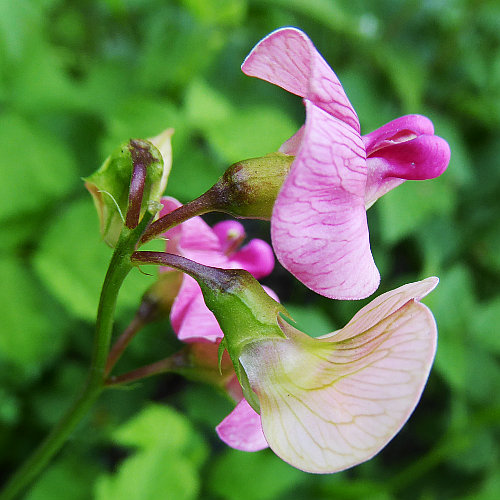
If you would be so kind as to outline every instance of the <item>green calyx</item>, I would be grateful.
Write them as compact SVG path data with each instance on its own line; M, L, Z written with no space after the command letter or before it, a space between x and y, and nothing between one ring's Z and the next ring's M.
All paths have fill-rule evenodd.
M164 160L160 151L150 141L133 139L119 147L108 157L100 168L90 176L84 179L86 187L92 195L99 216L101 234L105 242L111 247L115 247L122 228L129 203L129 196L131 180L135 165L139 164L146 168L146 173L140 213L141 218L150 206L154 207L159 202L165 188L168 172L165 176Z
M242 270L221 270L216 270L224 275L223 279L207 280L200 276L194 276L200 285L207 306L215 316L224 334L223 345L228 352L243 390L244 396L255 410L259 411L258 399L251 388L246 374L240 362L240 356L249 345L259 341L286 338L278 324L278 316L282 314L289 316L285 308L269 296L251 274Z
M277 196L295 158L296 157L277 152L256 158L240 161L230 166L216 184L209 191L213 198L214 210L225 212L238 217L247 218L269 219Z

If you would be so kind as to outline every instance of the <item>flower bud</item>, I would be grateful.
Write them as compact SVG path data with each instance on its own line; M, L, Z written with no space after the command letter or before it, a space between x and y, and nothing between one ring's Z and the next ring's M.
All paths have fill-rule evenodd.
M213 199L213 209L221 211L239 217L247 218L270 219L275 200L288 173L295 157L277 152L260 157L241 161L230 166L216 184L208 191Z
M118 148L108 157L100 168L90 176L85 179L85 186L93 197L100 221L100 227L101 235L106 243L111 247L115 246L124 224L126 214L130 204L131 182L135 168L139 166L146 169L145 177L138 196L137 215L141 217L159 202L162 194L165 189L171 165L171 155L170 140L173 130L168 129L155 138L148 140L132 139Z

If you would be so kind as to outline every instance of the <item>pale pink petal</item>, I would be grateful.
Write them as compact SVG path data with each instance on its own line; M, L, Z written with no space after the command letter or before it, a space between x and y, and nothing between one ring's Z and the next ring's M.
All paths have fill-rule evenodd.
M371 255L364 199L366 180L365 152L360 136L352 129L306 100L307 115L303 141L298 154L276 200L271 221L271 233L274 250L279 261L304 284L316 292L331 298L344 299L356 299L366 297L375 291L379 282L379 274Z
M269 445L276 454L297 468L313 473L328 473L340 471L369 459L383 448L402 427L416 406L426 382L435 353L437 333L433 316L425 306L416 301L419 295L427 293L435 283L431 280L379 297L376 303L361 311L364 315L363 325L373 325L367 330L351 329L347 336L342 331L329 339L313 339L300 332L279 318L279 324L288 338L253 343L243 353L240 359L253 389L259 398L263 430ZM411 297L410 289L417 292L416 297Z
M165 252L177 254L182 232L182 227L179 225L167 231L162 235L166 242L166 247ZM160 200L163 206L158 216L161 217L171 212L180 206L182 206L180 202L174 198L170 197L164 197ZM171 268L163 267L160 269L166 270Z
M259 42L250 53L242 64L242 71L249 76L257 77L279 86L292 93L310 100L325 111L353 128L358 132L360 131L358 118L341 85L336 75L319 53L309 38L301 30L289 27L276 30Z
M221 440L230 446L236 449L249 452L262 450L268 447L267 441L265 439L262 429L260 416L255 412L245 399L242 399L233 410L216 428L217 433Z
M436 288L439 282L438 277L430 277L420 281L404 285L396 289L383 294L373 300L359 311L349 322L345 327L338 331L324 336L321 338L331 338L337 342L343 341L371 328L383 319L387 317L402 307L411 300L420 300Z
M189 309L189 306L197 295L199 287L194 279L186 275L184 275L180 289L172 305L170 316L171 323L176 335L180 329L182 324Z
M275 263L274 255L271 246L266 242L260 239L255 238L230 257L230 261L234 267L246 270L252 274L256 279L260 279L269 275L273 270Z

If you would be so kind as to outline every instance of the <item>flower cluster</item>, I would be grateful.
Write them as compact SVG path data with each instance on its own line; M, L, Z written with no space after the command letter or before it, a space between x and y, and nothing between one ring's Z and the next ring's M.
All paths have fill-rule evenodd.
M306 123L273 154L234 163L208 192L184 206L172 198L163 198L160 218L146 227L140 239L143 243L163 232L167 252L133 252L132 262L162 264L161 272L175 278L169 295L170 321L178 338L187 344L191 360L206 380L223 387L236 403L234 410L216 427L221 440L239 450L254 451L269 447L284 460L305 471L320 473L337 472L369 459L388 443L412 413L424 388L436 351L437 330L431 311L419 301L437 286L438 278L429 278L383 294L361 309L344 328L315 339L297 330L273 291L256 282L270 274L275 264L273 251L286 269L312 290L329 298L356 299L367 297L377 289L380 277L371 253L366 211L377 199L406 180L422 180L437 177L446 169L451 155L447 142L435 135L431 120L416 114L401 117L368 134L361 136L359 120L337 77L304 33L294 28L282 28L270 34L255 46L242 65L244 73L268 81L304 98ZM209 211L220 211L241 217L270 219L272 246L256 238L241 247L246 233L240 223L229 219L210 227L198 216ZM133 166L130 194L135 182L144 189L145 167L131 145L119 158L128 174ZM127 228L135 227L144 203L141 190L127 200L120 191L120 204L127 208Z
M419 400L435 354L437 332L433 315L419 300L437 285L434 277L383 294L361 310L344 328L316 340L295 329L273 305L277 299L269 289L268 306L262 306L264 298L254 300L271 314L261 316L246 298L241 310L242 322L248 313L261 325L249 341L246 326L227 326L224 312L206 297L193 277L185 276L172 308L171 321L178 338L195 346L212 342L211 355L205 346L205 361L216 362L215 349L224 337L236 371L226 382L226 388L238 404L216 429L221 439L237 449L252 451L270 446L277 455L302 470L313 472L332 472L348 468L373 456L399 431ZM332 298L353 299L369 296L378 287L379 275L370 250L366 210L381 196L404 181L434 178L447 168L450 153L446 142L435 135L431 121L420 115L403 116L362 137L358 118L338 79L306 35L294 27L277 30L257 44L241 66L246 75L257 76L304 98L306 121L299 131L282 145L279 152L295 157L272 208L271 235L274 250L282 265L314 291ZM239 249L245 233L240 223L227 220L210 228L197 216L166 232L167 252L180 255L199 263L221 269L245 269L258 279L270 273L275 262L269 245L256 239ZM236 381L236 372L240 382L256 396L257 405L246 401ZM164 214L180 206L176 200L165 199Z

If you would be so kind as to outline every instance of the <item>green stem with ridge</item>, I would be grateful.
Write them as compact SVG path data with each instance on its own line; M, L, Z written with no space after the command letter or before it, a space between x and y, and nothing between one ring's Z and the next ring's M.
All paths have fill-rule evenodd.
M86 415L105 387L105 370L109 351L118 293L125 278L134 266L130 258L135 249L137 244L154 215L147 212L136 228L132 230L124 227L111 259L101 292L97 316L91 361L88 377L79 395L73 404L47 437L11 478L0 493L0 500L12 500L24 490L38 475L60 449L81 420Z

